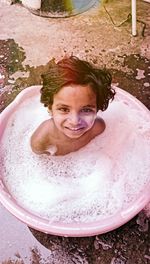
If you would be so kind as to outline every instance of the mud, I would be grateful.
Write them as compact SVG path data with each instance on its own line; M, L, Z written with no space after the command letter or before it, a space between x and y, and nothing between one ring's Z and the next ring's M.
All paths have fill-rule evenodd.
M105 263L116 264L122 264L126 263L131 264L148 264L149 259L146 257L149 256L149 234L139 228L144 225L141 221L137 224L139 216L131 220L128 224L121 227L114 231L110 232L106 234L96 236L88 238L70 238L58 237L45 234L30 228L30 230L37 240L50 250L55 251L63 251L65 250L68 255L72 257L72 263L78 263L101 264ZM145 215L140 216L144 222L148 221ZM76 260L74 260L74 256L76 256Z
M1 95L0 100L0 110L2 111L16 96L21 90L29 86L41 84L41 74L47 72L51 63L51 59L46 65L41 65L36 67L27 65L24 66L22 63L25 59L25 52L21 46L20 48L16 42L12 39L4 40L0 40L0 50L1 66L0 70L4 77L0 84L1 89L0 91ZM130 93L136 97L141 101L150 109L150 60L145 57L143 57L139 54L121 55L116 56L114 53L114 59L112 63L113 68L108 68L112 75L113 79L113 83ZM92 63L98 66L98 63L96 59L92 59ZM106 51L104 49L100 56L105 56ZM142 79L138 74L139 71L142 71ZM85 50L85 54L89 52L89 50ZM124 70L118 70L119 67ZM115 65L117 66L115 70ZM17 72L20 74L15 74ZM9 94L7 93L9 89Z

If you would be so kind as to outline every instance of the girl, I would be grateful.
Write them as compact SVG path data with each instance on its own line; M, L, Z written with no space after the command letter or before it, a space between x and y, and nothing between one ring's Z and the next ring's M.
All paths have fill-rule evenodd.
M115 92L111 87L111 76L108 71L95 68L88 62L78 59L77 57L71 56L71 57L63 59L57 63L54 62L48 73L42 75L43 82L43 86L41 90L41 102L51 111L52 117L48 120L44 121L36 130L31 137L31 147L34 152L38 154L64 155L71 152L76 151L84 146L95 137L103 132L105 128L105 122L99 117L97 115L98 110L106 110L108 106L109 100L113 100Z

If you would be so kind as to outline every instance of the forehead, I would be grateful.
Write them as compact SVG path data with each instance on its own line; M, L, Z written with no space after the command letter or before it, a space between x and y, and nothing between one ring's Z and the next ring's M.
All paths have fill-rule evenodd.
M83 105L92 104L96 105L96 95L93 90L89 85L70 85L63 87L58 93L54 95L54 103L60 103L69 105L72 103L79 104L79 103Z

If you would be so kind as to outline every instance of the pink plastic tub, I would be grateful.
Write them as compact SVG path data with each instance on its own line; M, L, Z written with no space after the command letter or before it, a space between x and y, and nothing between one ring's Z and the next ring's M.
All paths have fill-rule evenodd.
M139 211L143 209L150 199L150 180L146 186L137 198L125 208L112 216L99 221L94 222L90 223L73 223L69 224L59 223L49 223L49 221L35 215L21 207L12 196L8 191L3 181L3 176L0 169L0 200L6 209L20 220L29 226L35 229L46 233L63 236L77 237L90 236L107 232L117 228L127 222L136 215ZM10 105L1 113L0 118L1 129L0 130L0 143L3 139L3 133L7 125L8 120L12 113L16 110L20 103L29 98L36 96L39 92L40 86L32 86L22 91ZM120 97L126 98L136 106L140 111L145 112L146 116L149 115L149 121L150 119L149 110L140 102L132 96L126 92L118 88L115 88Z

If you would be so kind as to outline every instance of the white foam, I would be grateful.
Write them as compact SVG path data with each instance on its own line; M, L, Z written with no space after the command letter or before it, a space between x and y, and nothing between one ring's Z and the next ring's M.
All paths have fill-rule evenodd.
M36 214L53 221L73 222L77 221L88 222L100 219L111 215L124 207L137 196L149 180L150 167L149 169L150 130L149 115L143 110L137 109L131 101L126 99L120 100L118 95L105 112L99 113L106 122L106 128L104 132L91 141L88 145L76 152L63 156L55 156L37 155L32 152L30 148L30 136L39 124L44 120L49 118L46 108L40 105L38 96L31 100L27 100L21 104L19 110L12 114L4 134L1 146L1 151L2 173L6 184L10 192L20 205Z

